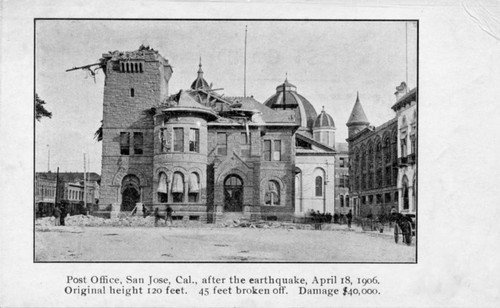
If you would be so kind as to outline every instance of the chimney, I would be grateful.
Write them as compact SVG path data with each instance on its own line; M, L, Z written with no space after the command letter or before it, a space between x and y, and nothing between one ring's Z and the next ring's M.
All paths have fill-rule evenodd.
M407 90L407 86L405 82L403 82L398 86L396 88L397 91L395 92L396 100L397 101L403 97L408 92Z

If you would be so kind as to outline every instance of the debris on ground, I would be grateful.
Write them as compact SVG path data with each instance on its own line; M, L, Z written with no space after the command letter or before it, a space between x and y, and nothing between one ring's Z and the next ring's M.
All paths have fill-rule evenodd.
M275 229L302 230L312 230L315 228L310 224L296 223L288 221L251 220L245 217L237 219L232 219L224 221L218 221L212 224L208 224L200 221L180 220L173 223L166 223L163 219L157 222L157 227L194 228L242 228ZM117 217L108 219L90 215L81 215L67 216L65 220L65 226L92 227L110 226L113 227L155 227L155 218L151 215L146 217L129 215L125 213L120 213ZM50 227L55 226L55 217L45 217L36 219L35 225L38 231L47 231ZM340 230L345 230L345 226L333 224L323 224L322 229L327 231Z

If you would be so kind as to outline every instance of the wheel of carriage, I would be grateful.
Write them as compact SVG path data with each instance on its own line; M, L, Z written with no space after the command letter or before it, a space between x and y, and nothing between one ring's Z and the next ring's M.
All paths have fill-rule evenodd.
M401 226L402 232L403 241L409 246L411 245L412 239L412 227L410 222L408 221L404 221Z
M399 228L397 224L395 224L394 227L394 237L395 243L398 243L399 237L399 230L398 230Z

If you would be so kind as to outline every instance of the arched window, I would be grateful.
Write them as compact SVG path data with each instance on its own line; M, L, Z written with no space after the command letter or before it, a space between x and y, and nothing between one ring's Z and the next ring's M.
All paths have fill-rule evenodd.
M375 179L376 187L380 188L381 186L382 188L383 183L382 185L382 168L378 168L380 169L377 169L376 174L376 181Z
M200 186L200 178L198 174L196 173L191 173L189 179L189 192L188 196L189 202L199 202Z
M183 174L179 172L175 172L173 176L172 187L171 191L172 191L173 202L178 203L183 202L184 200L184 178Z
M378 141L375 148L375 165L377 168L382 165L382 145L380 141Z
M394 165L397 165L398 157L398 138L396 132L397 131L393 131L392 138L392 161ZM391 179L392 185L395 185L398 181L398 168L392 168L392 181Z
M390 186L392 181L392 171L391 173L392 168L389 166L385 168L385 184L386 186Z
M393 133L392 139L391 143L392 142L392 160L393 162L397 162L397 135L395 131Z
M353 173L355 176L353 185L353 189L355 190L359 189L360 185L359 180L359 175L360 169L359 165L360 161L359 153L356 149L355 154L355 160L353 165L354 171L353 169Z
M345 205L346 207L350 207L349 200L349 195L346 195L345 198Z
M411 154L416 154L416 134L412 134L410 135L411 149Z
M158 202L163 203L169 202L168 201L168 192L167 177L165 173L163 172L161 172L159 176L158 188L157 190Z
M361 160L360 164L361 168L360 169L361 189L366 189L366 185L367 171L367 163L366 165L367 159L367 150L364 149L364 147L362 147L361 152Z
M370 143L368 150L368 169L371 170L374 168L374 154L373 147Z
M401 157L406 157L407 155L407 137L406 132L405 134L401 136L400 142L401 152Z
M238 175L232 175L227 177L224 183L225 186L243 186L242 181Z
M130 96L133 97L135 96L135 92L134 88L131 88L130 91Z
M266 200L265 201L266 205L280 205L280 186L278 182L273 180L272 180L268 182L267 189L265 196Z
M319 197L323 196L323 178L321 176L317 176L315 180L315 196Z
M391 138L387 137L384 142L384 161L386 164L390 162L391 160L391 148L390 139Z
M360 171L361 173L365 173L366 171L366 153L364 148L361 148L361 152L360 167Z
M343 195L339 195L340 203L340 207L344 207L344 199Z
M403 210L409 210L409 195L408 184L408 180L406 176L404 176L402 181L403 185L402 189L403 191Z

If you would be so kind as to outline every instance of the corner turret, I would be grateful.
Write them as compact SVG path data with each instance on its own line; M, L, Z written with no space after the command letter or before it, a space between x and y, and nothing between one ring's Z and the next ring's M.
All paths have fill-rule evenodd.
M349 138L350 138L365 128L369 126L369 122L363 109L359 99L359 93L358 91L356 101L348 121L346 125L348 128L348 134Z

